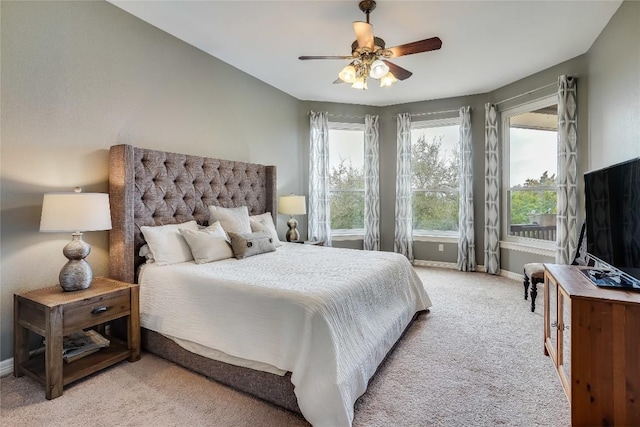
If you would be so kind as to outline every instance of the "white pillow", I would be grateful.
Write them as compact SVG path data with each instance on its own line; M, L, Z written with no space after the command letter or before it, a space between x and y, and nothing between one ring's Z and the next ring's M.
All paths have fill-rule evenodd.
M264 231L271 236L276 247L282 246L282 243L279 239L276 227L275 227L271 213L268 212L263 214L250 216L250 224L252 232L260 231Z
M140 227L142 233L147 243L155 261L159 265L166 265L189 261L193 260L193 256L189 247L186 241L179 231L185 229L197 231L198 227L196 221L193 220L188 222L180 224L172 224L160 226L144 226Z
M225 259L232 258L234 255L226 234L219 222L216 222L205 229L196 231L183 229L180 230L190 248L196 263L201 264Z
M251 233L251 228L249 222L249 216L247 207L243 206L234 208L227 208L215 206L209 206L210 215L209 224L212 224L218 220L225 232L242 233Z

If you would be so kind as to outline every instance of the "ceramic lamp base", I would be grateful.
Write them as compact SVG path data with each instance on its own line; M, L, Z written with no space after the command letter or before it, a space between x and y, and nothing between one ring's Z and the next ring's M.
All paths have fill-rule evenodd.
M286 233L285 237L288 242L290 242L300 240L300 236L298 231L297 230L297 220L294 219L296 218L291 217L287 222L289 229Z
M72 236L72 241L63 248L63 253L69 260L63 267L59 275L60 286L66 291L74 291L89 288L93 279L93 273L90 265L86 262L84 258L89 255L91 248L82 238L82 233L74 233Z

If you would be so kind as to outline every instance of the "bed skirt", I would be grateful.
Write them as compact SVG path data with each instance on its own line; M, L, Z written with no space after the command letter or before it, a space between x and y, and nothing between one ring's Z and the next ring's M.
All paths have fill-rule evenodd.
M291 411L301 414L294 391L294 387L291 381L291 372L288 372L283 376L229 364L204 357L188 351L181 347L172 340L154 331L141 327L141 334L142 348L147 351L207 377L221 383ZM389 351L378 367L376 373L394 350L409 328L420 315L428 313L429 309L416 312L400 337Z
M210 359L188 351L181 347L170 339L156 332L145 328L141 328L142 347L147 351L214 380L246 393L294 412L301 414L294 391L294 387L291 381L291 373L287 372L284 376L233 365Z

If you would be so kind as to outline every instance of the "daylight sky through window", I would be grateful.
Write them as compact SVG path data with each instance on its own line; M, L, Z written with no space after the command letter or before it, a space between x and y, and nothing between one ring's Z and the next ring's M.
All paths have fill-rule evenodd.
M549 176L551 176L557 173L557 132L553 131L515 128L511 128L510 141L510 186L523 185L527 179L539 179L546 170Z

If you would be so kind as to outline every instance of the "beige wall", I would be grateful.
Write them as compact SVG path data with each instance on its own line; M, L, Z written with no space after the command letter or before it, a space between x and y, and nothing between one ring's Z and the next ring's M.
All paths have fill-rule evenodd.
M70 234L38 233L43 193L51 191L69 191L78 184L88 191L106 192L108 179L108 150L111 145L125 143L143 147L214 157L276 165L278 169L278 189L280 193L302 193L302 156L298 137L297 100L151 26L106 2L1 2L1 139L2 147L1 170L2 213L1 222L1 361L12 357L12 293L53 285L65 260L61 249L70 239ZM107 274L107 232L90 232L85 238L94 247L88 259L97 275ZM284 235L286 218L282 218L278 227Z
M483 263L483 188L484 103L499 101L555 81L560 74L577 74L579 78L579 104L580 172L640 156L640 57L640 3L626 1L586 54L486 94L386 107L372 107L299 101L267 85L133 17L106 2L0 2L1 10L1 186L1 300L0 361L12 357L12 293L52 285L65 259L60 251L70 237L64 234L46 234L37 232L43 193L82 185L86 191L107 191L107 151L112 144L128 143L142 147L277 165L279 193L308 194L308 113L311 109L349 116L380 115L381 147L382 246L386 251L393 248L393 223L395 195L395 115L399 112L426 112L454 109L471 104L474 139L476 260ZM96 232L85 235L94 248L89 260L97 274L107 274L107 232ZM430 243L420 243L416 248L418 258L455 263L455 244L438 254ZM520 273L522 264L536 258L520 252L503 251L503 268ZM284 233L286 217L278 221L279 232ZM306 235L305 219L300 220L302 234Z

